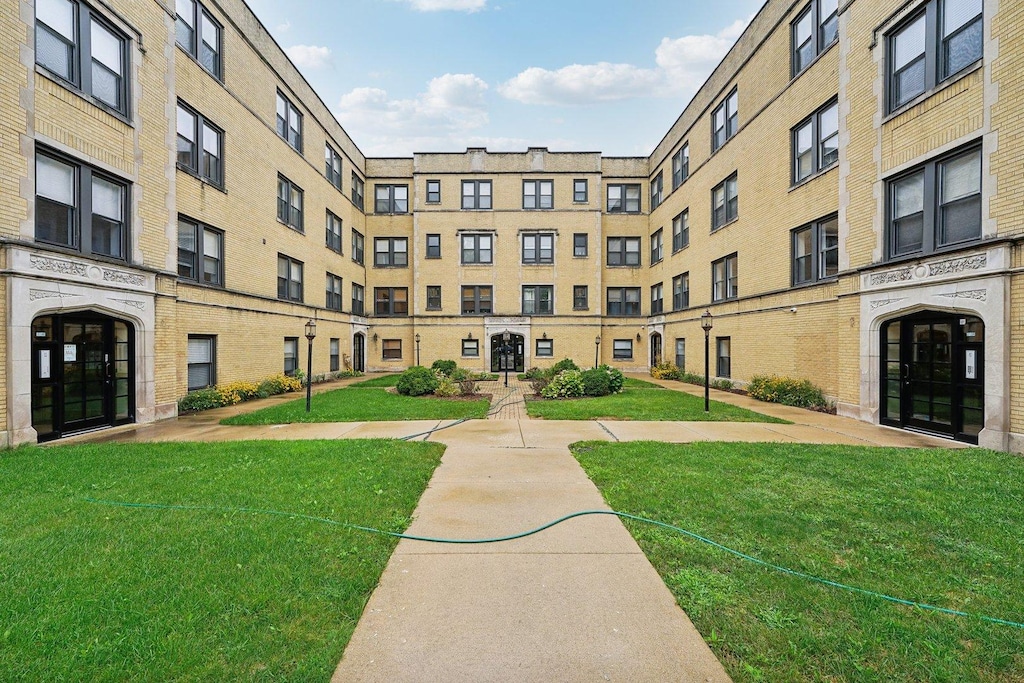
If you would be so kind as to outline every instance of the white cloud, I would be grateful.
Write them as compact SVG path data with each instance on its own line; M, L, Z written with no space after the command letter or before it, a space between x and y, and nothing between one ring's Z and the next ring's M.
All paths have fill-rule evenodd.
M284 33L290 30L291 26L290 21L287 20L280 24L275 27L275 34L279 34Z
M332 64L330 49L326 47L302 45L296 45L284 49L286 53L296 66L302 69L317 69L327 67Z
M486 5L487 0L404 0L415 10L423 12L448 11L461 11L471 13L482 10Z

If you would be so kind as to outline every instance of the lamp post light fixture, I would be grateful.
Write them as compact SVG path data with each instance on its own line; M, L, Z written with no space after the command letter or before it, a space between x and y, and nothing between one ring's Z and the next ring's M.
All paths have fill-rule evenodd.
M420 362L420 347L421 337L419 333L414 336L416 347L416 363L418 367L421 363Z
M599 364L599 349L601 342L601 336L597 335L595 338L595 360L594 367L597 368Z
M312 347L313 341L316 335L316 321L310 318L305 325L305 336L308 341L307 372L306 381L307 385L306 392L306 412L309 413L311 408L312 361Z
M511 353L511 346L510 342L511 338L510 332L506 330L503 333L502 337L503 341L502 350L502 362L505 371L504 386L508 388L509 356Z
M709 335L710 331L713 327L713 316L707 308L701 316L701 326L705 334L705 413L709 412Z

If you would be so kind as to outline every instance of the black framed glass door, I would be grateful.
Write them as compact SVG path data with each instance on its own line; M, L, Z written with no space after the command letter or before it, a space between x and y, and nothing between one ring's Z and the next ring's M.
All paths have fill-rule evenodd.
M353 357L352 361L353 365L353 370L361 372L365 372L365 336L361 333L356 333L353 338Z
M652 366L660 364L662 360L662 335L655 333L650 336L651 343L650 352L650 362Z
M523 372L525 368L525 339L523 335L510 334L507 347L503 338L503 334L496 334L491 337L491 372L501 372L506 370L514 372Z

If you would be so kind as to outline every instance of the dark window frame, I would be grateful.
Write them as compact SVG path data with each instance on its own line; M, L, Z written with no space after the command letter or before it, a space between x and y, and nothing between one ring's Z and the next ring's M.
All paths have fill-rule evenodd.
M215 386L217 383L216 377L217 373L217 335L191 334L187 334L187 350L186 354L187 366L187 391L194 391ZM194 341L200 341L209 342L210 361L206 362L191 362L188 347ZM208 384L198 385L193 385L191 381L192 377L191 369L195 366L206 366L209 380Z
M224 231L187 217L183 215L178 215L178 277L199 284L220 288L224 288ZM206 253L207 236L208 232L219 238L217 250L218 256L212 259L216 264L215 269L215 280L206 280L207 271L206 266L208 257ZM190 251L181 247L181 232L183 223L193 230L193 242L195 246L195 251ZM183 260L186 254L190 254L188 268L192 271L192 275L182 273Z
M672 218L672 236L673 254L689 246L689 235L690 231L689 222L689 210L688 207Z
M487 180L462 180L461 185L462 190L461 197L461 210L493 210L493 189L492 180ZM465 192L467 187L471 187L472 191L469 195ZM485 187L488 189L486 195L480 191ZM486 203L486 207L482 205Z
M383 183L374 185L374 213L388 215L400 215L409 213L409 188L408 184L400 184ZM380 194L383 189L388 195L382 199ZM404 194L404 198L400 197L399 194Z
M521 263L524 265L550 265L554 263L555 244L554 246L555 233L551 232L523 232L521 238ZM527 247L527 240L532 240L535 245L531 248ZM546 248L542 245L545 240L549 241L549 246ZM527 255L532 252L532 256Z
M712 220L711 233L733 222L738 220L738 170L734 172L724 179L711 190L711 216ZM717 200L716 195L721 190L723 201L720 217L716 204ZM733 196L728 195L731 187Z
M613 360L633 360L633 339L613 339Z
M641 287L616 286L616 287L606 287L606 306L605 315L611 317L642 317ZM617 292L619 295L618 301L612 302L612 292Z
M284 374L287 376L294 376L299 367L298 346L298 337L284 337ZM291 361L289 364L289 347L292 347Z
M688 179L689 173L689 149L688 142L684 142L683 144L672 157L672 168L673 190L677 189L681 185Z
M329 249L339 254L343 254L343 249L342 245L343 239L343 220L329 209L326 209L325 218L325 246ZM336 227L335 231L332 226Z
M650 266L653 266L663 260L664 256L664 241L663 228L660 228L650 235Z
M573 179L573 203L589 203L589 196L588 179ZM582 190L580 189L582 183Z
M325 142L325 176L330 184L338 190L343 192L342 174L343 172L343 161L341 155L331 146L329 142Z
M589 290L588 285L573 285L573 310L589 310Z
M354 170L351 174L351 200L354 206L364 213L364 210L365 181L358 176Z
M690 290L689 283L689 271L685 272L673 277L672 282L673 312L684 310L690 306L689 299Z
M554 339L543 338L535 340L535 357L542 358L547 358L554 357L553 340Z
M573 240L574 258L585 258L589 256L589 233L574 233Z
M479 339L467 338L461 339L461 357L479 357Z
M365 286L354 282L351 285L351 311L353 315L363 316L365 309Z
M731 378L731 336L725 336L721 337L716 337L716 377L723 378ZM727 353L723 354L723 345L726 352Z
M384 236L374 238L374 268L405 268L409 266L408 237ZM387 245L387 249L383 251L380 249L380 245ZM400 245L404 245L404 251L396 248Z
M791 185L797 185L837 165L839 160L838 97L834 97L791 129ZM799 141L800 134L810 126L810 147L806 153L810 153L810 168L805 174L801 175L800 170L800 161L803 156L800 152ZM835 109L836 125L835 131L822 139L822 118L833 108ZM830 160L824 150L825 145L830 139L835 141L835 157Z
M338 372L340 369L340 338L329 338L329 352L330 372Z
M275 121L275 129L279 137L301 155L303 151L303 114L291 99L278 88L276 98ZM284 117L281 111L282 105L284 109Z
M374 287L374 315L384 317L408 317L409 313L409 299L407 287ZM404 300L399 300L398 293L404 293Z
M609 236L606 240L606 265L609 267L620 267L637 268L642 267L642 259L640 254L641 244L641 238L629 236ZM613 249L612 240L620 241L620 247ZM631 263L631 254L635 254L635 263ZM632 250L627 247L632 244L635 244L636 248Z
M440 285L426 285L426 311L438 311L442 310L442 289Z
M726 144L738 131L738 86L734 86L729 93L713 111L711 118L711 127L712 131L711 142L711 152L715 152ZM717 122L720 112L722 116L720 127Z
M829 49L838 39L838 2L836 2L836 8L823 18L822 0L812 0L804 10L791 23L791 77L795 77L813 63L816 57ZM798 31L801 23L806 17L810 20L810 35L803 41L798 43L799 37ZM802 53L801 47L806 46L810 48L810 53L806 56Z
M663 172L659 171L650 181L650 211L652 212L660 206L663 201L663 192L664 188L663 181Z
M425 259L439 259L442 257L441 250L441 235L438 233L428 233L426 236L426 246Z
M281 223L298 232L304 233L304 190L284 175L278 173L277 210L277 220ZM296 207L293 202L297 190L298 206ZM282 197L282 189L286 190L287 197Z
M278 271L277 279L278 289L277 298L280 300L301 303L304 301L304 262L298 260L278 252ZM287 263L287 276L283 278L280 273L282 263ZM292 266L298 266L299 278L295 279ZM293 293L296 284L298 288L298 294Z
M401 360L403 356L402 341L401 339L382 339L382 360Z
M732 300L738 298L738 251L733 253L712 262L711 266L712 300L713 303ZM715 280L716 266L721 263L724 264L723 280ZM719 284L721 283L724 294L719 297Z
M522 285L521 290L521 311L522 315L553 315L555 306L554 297L554 285ZM527 303L527 291L532 293L533 297L532 302L532 310L528 310ZM544 305L545 300L543 294L547 294L546 304L547 311Z
M831 215L791 230L791 285L796 286L837 279L838 274L838 255L839 251L838 234L838 214ZM803 256L798 256L799 239L804 233L808 233L810 237L809 253ZM835 242L834 246L829 246L828 241L825 237L825 230L830 224L834 225L835 231L834 236ZM835 252L834 264L834 271L829 275L827 261L830 252ZM807 278L801 275L802 268L799 259L808 259L809 268Z
M191 139L181 137L180 120L176 121L177 144L176 159L177 167L219 188L224 189L224 131L193 107L179 99L176 106L192 118ZM206 133L209 128L216 136L216 159L215 170L211 170L212 165L207 159ZM187 162L182 160L182 140L190 144Z
M176 44L180 46L205 70L219 81L223 82L223 26L198 0L191 0L193 6L191 31L193 31L189 45L183 45L179 38L181 17L177 12L177 5L175 9L176 37ZM215 57L213 67L207 63L200 51L199 46L211 45L206 39L206 28L203 22L204 18L208 20L214 25L216 31L216 46L212 52Z
M356 264L364 265L365 238L362 233L352 228L351 240L352 244L352 259Z
M343 286L343 278L327 271L325 283L325 309L340 312L342 311Z
M426 204L441 204L441 181L438 179L432 179L430 180L426 180Z
M466 233L459 235L460 253L460 263L463 265L493 265L494 261L494 235L489 233ZM486 250L481 247L481 238L488 238L490 245ZM468 248L466 246L466 239L472 240L472 246ZM483 253L488 251L489 257L483 261ZM471 259L467 261L466 257L467 253L471 253Z
M663 283L660 282L650 286L651 294L651 304L650 315L658 315L664 313L664 290Z
M611 183L607 185L606 196L606 213L617 213L638 214L642 212L642 185L638 183ZM614 189L619 195L617 199L613 200L612 195ZM636 204L635 208L630 208L631 202L635 199ZM635 198L629 198L630 192L635 192ZM613 201L619 202L613 206Z
M460 289L461 315L489 315L493 314L494 289L492 285L461 285ZM470 310L467 310L467 302L471 304ZM483 294L486 289L488 297L484 297ZM485 301L490 305L483 306ZM467 291L472 295L467 297Z
M523 210L550 210L554 209L554 183L553 179L533 179L531 180L523 180ZM527 197L532 195L534 206L528 206ZM528 187L532 187L533 193L528 195L527 191ZM546 195L543 191L546 184L549 191ZM544 199L547 198L547 205L545 205Z

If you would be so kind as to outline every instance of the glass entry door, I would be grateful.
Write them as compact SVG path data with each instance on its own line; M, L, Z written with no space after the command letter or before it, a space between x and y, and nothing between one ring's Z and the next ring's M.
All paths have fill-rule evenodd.
M650 338L651 343L650 350L650 362L652 366L660 364L662 361L662 336L657 333L653 333Z
M507 370L511 372L523 372L525 361L524 335L511 334L507 346L503 339L503 334L498 333L491 337L491 372L501 372Z
M361 372L365 372L365 336L361 333L356 333L353 338L353 357L352 361L353 365L353 370Z

